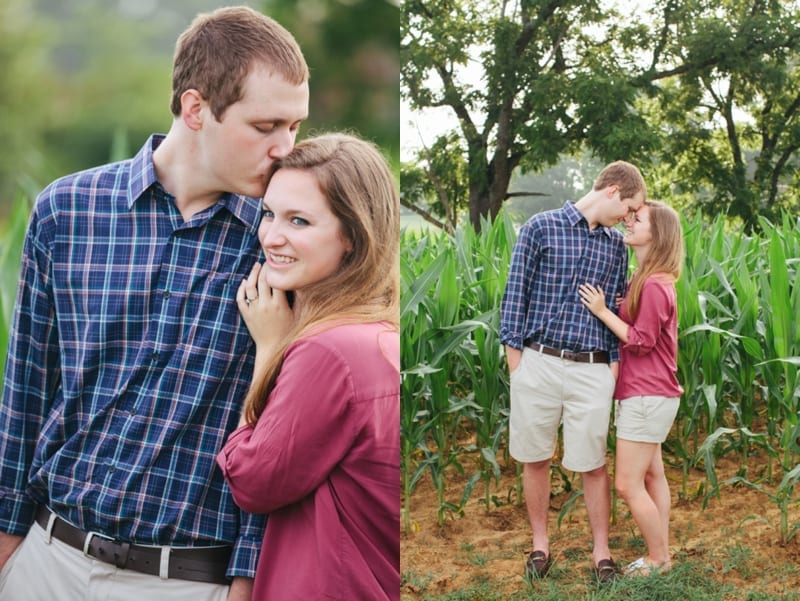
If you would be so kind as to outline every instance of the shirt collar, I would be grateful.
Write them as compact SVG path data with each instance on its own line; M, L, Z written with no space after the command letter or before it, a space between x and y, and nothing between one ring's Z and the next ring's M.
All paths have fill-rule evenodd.
M128 208L130 209L136 201L151 186L158 181L153 160L153 152L166 137L162 134L152 134L144 145L132 159L130 165L130 173L128 183ZM231 193L224 193L217 202L253 231L257 231L260 222L261 206L261 200L259 199Z
M563 207L564 212L570 225L574 227L575 226L582 221L587 224L588 229L588 223L582 213L578 210L573 202L567 201ZM598 226L605 235L610 238L612 237L611 228L601 225Z

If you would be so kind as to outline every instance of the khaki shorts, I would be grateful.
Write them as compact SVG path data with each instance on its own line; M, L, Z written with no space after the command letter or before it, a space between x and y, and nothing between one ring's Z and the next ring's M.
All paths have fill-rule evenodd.
M160 601L226 601L230 586L175 579L164 579L127 569L121 569L88 556L55 538L48 539L46 532L38 523L34 523L27 535L11 556L0 573L0 601L83 601L104 599L118 601L136 601L156 599Z
M649 396L636 396L616 401L615 413L616 435L618 439L636 442L661 443L665 441L675 418L679 407L679 397Z
M554 455L559 425L563 422L564 450L562 464L566 469L577 472L589 472L606 464L607 438L615 380L608 365L601 363L580 363L546 355L526 347L523 351L519 366L511 373L510 453L518 462L531 463L550 459Z

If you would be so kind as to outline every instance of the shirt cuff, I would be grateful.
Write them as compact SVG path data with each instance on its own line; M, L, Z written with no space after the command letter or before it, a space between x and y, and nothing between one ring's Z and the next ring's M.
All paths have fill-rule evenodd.
M234 544L231 559L227 571L228 578L239 577L245 577L254 578L267 519L267 515L255 515L242 513L242 530L248 532L239 537Z
M518 350L523 350L524 346L524 340L521 336L509 334L501 330L500 335L500 340L502 344Z
M21 536L25 536L29 530L33 522L38 503L26 495L15 492L4 491L0 491L0 531L13 535Z

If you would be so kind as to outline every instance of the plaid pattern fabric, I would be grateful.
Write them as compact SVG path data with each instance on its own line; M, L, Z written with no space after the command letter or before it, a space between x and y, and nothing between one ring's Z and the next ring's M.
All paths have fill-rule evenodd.
M142 544L177 545L236 543L229 575L253 575L265 518L240 514L214 461L229 432L236 428L252 373L253 344L235 305L236 288L262 254L257 238L261 201L229 194L185 223L171 198L157 182L151 154L163 137L153 136L133 159L71 175L54 182L37 198L24 248L21 275L0 409L0 530L24 535L31 523L37 501L45 503L78 527Z
M618 230L600 226L591 231L586 220L573 203L567 202L562 208L537 214L527 221L520 230L513 252L509 274L501 307L500 341L512 348L522 349L526 340L552 347L580 352L602 350L609 351L611 361L619 360L619 343L614 335L582 305L578 292L579 285L588 282L603 289L608 305L614 310L616 296L624 294L627 269L627 252Z

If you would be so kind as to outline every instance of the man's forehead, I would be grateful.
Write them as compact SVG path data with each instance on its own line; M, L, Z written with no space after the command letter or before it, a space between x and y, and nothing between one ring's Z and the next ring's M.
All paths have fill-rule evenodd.
M633 211L637 211L643 207L645 203L644 195L640 194L631 199L629 205Z

